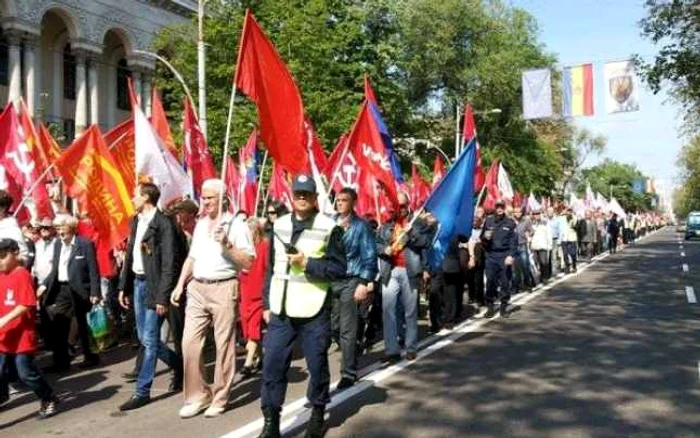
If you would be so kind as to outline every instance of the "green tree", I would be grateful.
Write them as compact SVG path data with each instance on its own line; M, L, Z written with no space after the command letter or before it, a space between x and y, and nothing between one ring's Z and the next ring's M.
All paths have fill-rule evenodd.
M643 35L661 48L652 62L646 63L637 55L637 63L641 66L644 78L654 93L658 93L664 84L671 85L671 95L684 107L686 127L689 131L697 130L700 126L700 71L700 50L700 11L697 0L646 0L647 15L640 23Z
M689 211L696 210L700 210L700 135L693 137L681 150L677 162L680 169L680 176L681 186L674 200L674 207L685 216Z
M640 193L635 193L633 189L634 181L640 179L646 179L646 177L642 172L632 165L608 159L605 159L602 163L582 171L583 179L579 183L578 192L583 193L587 184L590 184L593 191L599 193L607 198L615 197L623 208L628 211L649 211L652 207L652 195L646 192Z

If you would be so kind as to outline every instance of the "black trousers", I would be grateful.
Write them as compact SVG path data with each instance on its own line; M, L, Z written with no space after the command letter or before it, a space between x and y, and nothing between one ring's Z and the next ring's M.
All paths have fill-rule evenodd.
M478 303L479 305L483 305L485 301L484 267L477 265L472 269L468 269L465 276L468 289L468 295L470 301Z
M49 335L54 364L59 367L69 367L71 359L69 353L69 337L72 318L76 318L82 350L86 361L97 361L98 357L91 349L91 336L87 321L87 314L91 308L91 303L71 289L68 284L60 284L54 303L56 311L49 311Z
M437 331L447 324L452 325L458 322L461 315L461 310L463 303L464 278L461 273L438 273L431 279L429 301L431 329Z
M616 234L610 234L610 253L614 255L617 251L617 247L618 243L619 233L614 233Z
M486 301L489 305L494 304L496 300L500 300L502 306L504 306L509 302L510 296L510 288L509 267L505 265L505 261L506 253L489 253L486 258L485 271L487 279Z
M332 294L332 322L337 325L338 340L341 351L341 376L356 381L358 368L357 363L361 349L359 345L368 314L369 307L367 303L357 303L354 299L355 290L360 283L360 278L349 278L344 280L334 281L331 286Z

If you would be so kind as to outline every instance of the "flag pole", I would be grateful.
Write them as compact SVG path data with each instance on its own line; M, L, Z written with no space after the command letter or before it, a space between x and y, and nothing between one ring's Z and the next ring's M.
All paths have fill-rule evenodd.
M232 119L234 108L237 89L235 82L234 81L230 98L225 139L222 163L221 178L225 181L228 160L227 159L229 152L231 131ZM226 191L222 189L219 195L218 206L219 215L222 216L223 200Z
M376 211L378 225L380 226L382 225L380 208L379 207L379 202L377 188L377 183L373 184L374 193L375 213Z
M256 195L254 211L256 217L260 217L258 214L258 206L260 199L261 195L261 191L263 183L263 178L266 164L268 157L268 150L266 149L264 154L263 161L261 167L260 173Z

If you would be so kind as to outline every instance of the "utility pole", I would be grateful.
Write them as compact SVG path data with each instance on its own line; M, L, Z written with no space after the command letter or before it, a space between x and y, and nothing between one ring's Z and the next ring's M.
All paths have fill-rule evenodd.
M454 159L457 160L460 154L461 150L460 126L460 103L456 102L455 106L456 110L455 133L455 155Z
M205 49L203 25L204 13L204 7L206 0L198 0L198 41L197 45L198 61L198 95L199 117L199 125L206 140L207 137L206 97L205 70Z

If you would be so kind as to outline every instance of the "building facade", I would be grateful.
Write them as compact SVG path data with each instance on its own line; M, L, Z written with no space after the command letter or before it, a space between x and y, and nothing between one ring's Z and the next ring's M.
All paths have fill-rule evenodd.
M146 111L150 112L151 84L155 63L153 57L147 54L158 31L165 26L187 20L197 9L196 0L0 0L0 100L16 102L22 97L34 119L56 124L63 130L64 142L69 142L91 124L99 124L104 131L125 119L131 114L126 79L130 77Z

